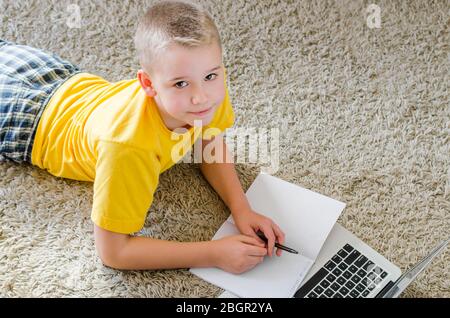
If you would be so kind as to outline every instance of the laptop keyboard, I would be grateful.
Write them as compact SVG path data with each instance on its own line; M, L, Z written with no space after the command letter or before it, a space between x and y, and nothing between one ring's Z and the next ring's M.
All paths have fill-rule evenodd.
M387 277L387 272L373 262L349 244L346 244L343 248L338 251L319 271L295 293L294 297L299 298L354 298L367 297L369 293Z

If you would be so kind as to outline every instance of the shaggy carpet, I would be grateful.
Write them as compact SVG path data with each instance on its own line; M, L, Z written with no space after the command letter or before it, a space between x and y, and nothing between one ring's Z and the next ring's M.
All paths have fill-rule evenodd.
M220 30L224 48L224 63L227 68L230 94L236 113L236 127L279 129L279 168L273 175L344 202L348 205L337 221L404 270L418 261L450 233L450 187L449 24L449 1L375 1L380 9L379 29L370 10L366 11L372 1L333 1L205 0L199 2L211 12ZM0 168L0 297L216 297L222 290L193 276L187 269L150 271L118 271L103 266L95 251L92 225L89 218L92 201L92 184L58 178L33 166L2 162ZM51 51L91 72L113 81L135 77L138 66L132 38L138 19L152 1L118 1L84 0L72 1L40 0L20 1L0 0L1 38ZM142 234L169 240L193 241L210 239L229 214L227 208L201 175L197 165L182 163L163 173ZM450 253L447 249L402 295L408 297L450 297ZM259 172L263 164L243 162L236 165L245 191ZM81 20L73 20L78 7Z

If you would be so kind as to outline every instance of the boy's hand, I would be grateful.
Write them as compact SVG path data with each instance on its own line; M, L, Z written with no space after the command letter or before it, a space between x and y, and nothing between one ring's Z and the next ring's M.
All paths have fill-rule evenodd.
M255 234L259 231L263 232L268 241L267 242L267 252L270 257L272 257L274 247L275 243L283 244L285 239L285 235L281 229L271 219L260 214L250 209L242 211L237 215L234 219L236 225L240 232L246 235L250 236L261 242L265 243ZM282 249L277 249L276 254L277 256L281 256Z
M239 274L251 269L263 261L263 259L267 252L265 244L254 238L244 235L232 235L212 242L215 244L213 254L214 252L216 266L228 272Z

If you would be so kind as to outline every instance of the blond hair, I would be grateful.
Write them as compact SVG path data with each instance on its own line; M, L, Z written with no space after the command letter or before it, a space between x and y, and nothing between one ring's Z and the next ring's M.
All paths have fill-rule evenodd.
M148 73L152 71L152 64L167 47L172 44L177 44L188 48L211 44L215 41L221 49L221 42L218 30L212 18L208 12L199 6L193 3L184 1L161 1L151 6L140 20L135 34L134 41L139 62L142 68Z

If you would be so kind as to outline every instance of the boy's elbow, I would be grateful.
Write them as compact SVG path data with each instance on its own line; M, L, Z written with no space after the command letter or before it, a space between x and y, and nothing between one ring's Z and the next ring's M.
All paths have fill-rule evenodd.
M120 260L119 254L113 251L106 251L97 247L97 249L98 255L103 265L115 269L124 269Z
M123 254L123 250L130 235L111 232L100 228L94 224L94 235L96 248L98 255L100 259L104 265L116 269L127 269L124 261L122 256Z

